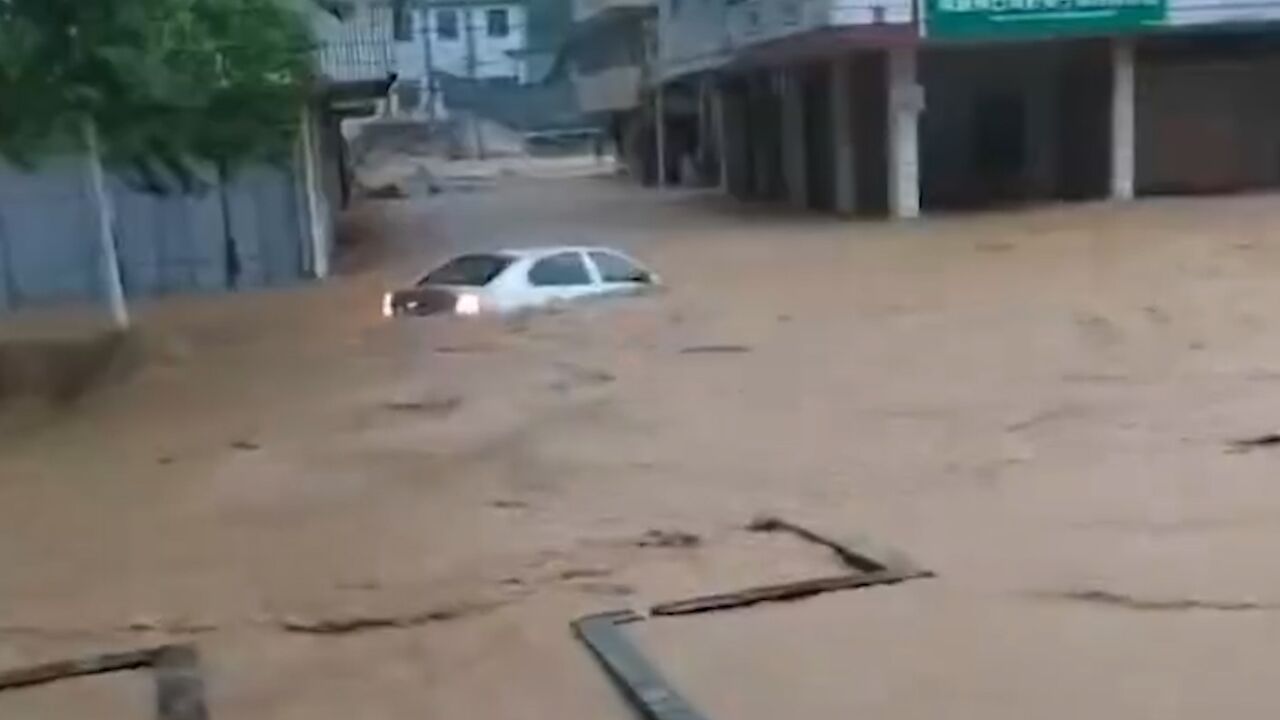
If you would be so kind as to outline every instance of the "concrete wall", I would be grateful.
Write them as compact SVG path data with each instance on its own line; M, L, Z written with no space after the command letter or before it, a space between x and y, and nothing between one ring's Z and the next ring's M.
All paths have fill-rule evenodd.
M259 166L245 170L225 187L225 214L222 188L214 186L197 195L157 195L140 191L115 176L108 185L117 207L117 240L125 290L134 299L183 292L288 284L310 275L309 232L299 181L290 170ZM32 173L0 165L0 309L96 299L102 295L95 214L86 184L83 161L69 159L49 162Z
M643 69L637 65L610 68L591 73L574 72L572 77L579 108L585 113L594 113L627 110L635 108L639 101Z
M645 77L645 27L652 19L644 9L623 12L618 10L608 18L602 18L580 29L579 34L570 51L572 80L576 90L580 110L587 113L611 112L631 109L637 106Z
M517 130L523 131L578 126L584 122L577 106L576 90L569 77L565 75L553 80L537 84L517 85L511 83L443 77L440 84L443 90L446 105L453 111L470 112Z

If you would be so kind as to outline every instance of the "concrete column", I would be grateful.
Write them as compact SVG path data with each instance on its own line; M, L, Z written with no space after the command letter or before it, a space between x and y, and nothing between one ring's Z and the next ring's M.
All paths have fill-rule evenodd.
M888 168L890 214L896 218L914 218L920 215L920 201L918 147L918 117L923 108L923 90L917 81L917 51L915 47L893 47L888 52Z
M726 119L726 90L723 84L718 84L713 88L712 97L712 114L716 140L715 145L719 171L718 178L718 189L723 193L728 194L730 190L728 156L729 152Z
M798 209L807 208L808 200L805 126L804 119L804 101L801 68L781 70L782 92L782 142L783 170L789 203Z
M829 91L831 115L833 159L833 193L834 209L841 214L853 214L856 210L856 195L855 154L853 120L853 101L851 84L852 74L852 59L847 57L834 59L830 71L830 87Z
M1117 38L1112 41L1111 65L1112 69L1110 192L1112 200L1131 200L1135 193L1135 77L1133 40L1128 38Z
M666 139L664 93L662 82L658 82L654 87L655 160L655 165L657 174L656 181L656 187L660 189L666 186L667 173L666 160Z

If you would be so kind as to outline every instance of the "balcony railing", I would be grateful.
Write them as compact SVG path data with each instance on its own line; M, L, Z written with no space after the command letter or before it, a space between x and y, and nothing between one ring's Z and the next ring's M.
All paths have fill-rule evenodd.
M352 81L382 79L395 72L396 63L391 11L383 6L361 6L360 12L340 20L327 16L318 18L314 29L318 44L317 61L322 74L335 81Z
M734 48L819 28L857 25L866 26L912 24L914 19L912 0L747 0L730 6L727 15L729 42Z
M370 40L350 40L325 43L320 46L318 53L319 64L322 74L332 80L339 81L353 81L385 78L395 71L394 50L391 44Z

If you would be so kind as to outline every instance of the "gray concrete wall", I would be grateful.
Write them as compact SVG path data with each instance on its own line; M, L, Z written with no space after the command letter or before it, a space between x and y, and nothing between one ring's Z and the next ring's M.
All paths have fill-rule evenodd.
M260 167L243 170L226 187L225 207L220 187L213 186L198 194L154 194L140 191L114 176L108 185L117 209L116 233L125 291L131 298L289 283L309 275L309 236L298 182L290 170L276 167ZM0 310L54 303L94 300L101 297L101 277L96 236L96 214L86 185L83 161L68 159L49 162L31 172L0 164Z

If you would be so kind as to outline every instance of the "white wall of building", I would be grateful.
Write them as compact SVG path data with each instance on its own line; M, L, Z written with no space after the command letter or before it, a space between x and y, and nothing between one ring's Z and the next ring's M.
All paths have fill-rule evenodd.
M663 77L671 77L716 67L728 59L732 46L727 25L728 7L727 2L708 2L704 0L658 0L658 42L659 74Z
M424 79L427 75L426 46L423 35L426 31L425 20L423 12L410 12L405 19L405 26L399 36L395 37L395 56L397 73L401 79L410 78L416 80Z
M731 3L702 0L659 0L660 32L660 53L663 75L669 77L711 68L721 64L734 52L754 45L825 28L860 26L909 25L914 21L913 0L883 0L875 3L858 0L741 0Z
M584 113L595 113L628 110L637 106L642 88L643 70L638 64L610 68L591 73L574 72L572 77L579 106Z
M423 28L428 35L423 46L430 51L430 66L436 70L460 77L477 78L510 78L522 82L526 80L527 74L524 61L511 54L525 49L527 45L527 12L522 5L504 4L455 6L437 5L421 11L424 19ZM505 34L501 33L502 23L496 19L505 13Z
M1168 0L1166 24L1180 26L1200 24L1257 22L1280 20L1280 5L1273 0Z

